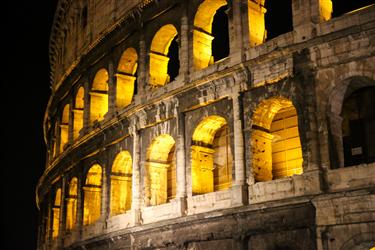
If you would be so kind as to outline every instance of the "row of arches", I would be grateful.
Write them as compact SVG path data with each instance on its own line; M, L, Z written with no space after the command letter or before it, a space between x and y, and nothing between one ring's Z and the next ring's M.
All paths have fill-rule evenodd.
M80 87L75 94L75 98L72 109L68 103L63 107L59 121L55 127L52 153L54 157L61 153L68 144L78 138L84 125L85 98L89 98L89 124L91 125L104 119L109 110L109 86L110 76L107 69L101 68L96 73L90 85L89 94L85 95L84 87ZM195 70L203 69L229 55L229 23L227 14L229 3L225 0L205 0L198 7L194 18L193 43L193 62ZM154 87L160 87L175 79L179 73L179 32L173 24L166 24L157 30L153 37L149 51L149 84ZM272 38L293 29L292 20L292 2L274 3L263 1L248 1L250 45L255 46L266 41L267 37ZM115 83L115 104L117 108L124 108L131 104L134 96L137 92L137 82L138 54L135 48L129 47L123 51L114 75ZM286 14L285 22L279 22L273 18L277 16L272 13L280 11ZM328 4L332 13L332 4L329 0L321 2L321 8ZM357 8L370 3L364 1L352 7ZM73 127L72 138L69 138L69 126ZM273 30L271 26L280 26ZM333 6L341 6L336 2ZM272 31L267 36L267 30ZM70 122L70 114L73 118Z
M291 101L281 97L275 97L262 102L255 111L253 116L254 122L251 144L252 158L252 171L256 181L265 181L303 173L301 145L298 130L297 113ZM231 142L232 133L225 118L218 115L210 115L201 120L194 129L190 150L192 196L230 189L232 185L233 161ZM154 138L147 148L144 167L145 174L143 178L145 206L153 206L165 204L177 197L176 140L170 134L161 134ZM68 182L66 197L65 230L72 231L77 223L78 197L78 192L82 192L83 198L82 218L84 226L95 223L101 217L103 178L104 173L102 166L94 163L86 172L81 191L78 190L78 177L72 177ZM125 213L132 208L133 164L131 153L126 150L122 150L115 157L108 175L110 180L109 190L109 217ZM60 224L61 188L55 191L52 220L52 237L56 239Z

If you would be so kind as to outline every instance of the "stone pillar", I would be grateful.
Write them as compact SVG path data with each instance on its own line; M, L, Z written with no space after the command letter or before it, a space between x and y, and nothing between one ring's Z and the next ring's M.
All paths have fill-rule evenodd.
M108 111L105 117L110 118L115 113L116 107L116 92L115 75L114 66L112 61L109 61L108 68Z
M143 32L141 31L139 43L139 49L138 68L138 80L137 78L138 88L137 93L141 96L145 94L145 90L147 86L148 74L147 62L146 57L148 56L146 53L146 46L144 38ZM139 28L142 30L142 27Z
M183 1L184 10L185 10L182 15L181 20L179 43L179 59L180 63L179 76L185 79L188 77L189 71L189 22L187 14L188 8L188 1Z
M108 217L108 206L109 200L108 191L108 187L107 182L108 184L107 171L107 163L103 165L102 166L102 173L101 192L101 206L100 217L99 221L101 222L105 222L105 221ZM105 225L107 223L104 223L104 227Z
M132 208L131 208L134 212L136 217L135 219L135 223L138 224L139 222L140 204L141 206L140 197L140 155L139 138L139 134L137 130L135 125L133 124L129 129L133 137L133 153L132 170L133 168L132 177Z
M63 176L61 176L62 180L61 193L60 208L59 223L58 246L62 246L63 244L63 238L65 234L66 222L65 220L66 216L65 217L66 211L65 197L66 195L66 178L63 174Z
M245 175L244 152L244 137L242 129L241 111L241 107L239 97L240 97L238 92L232 96L233 113L234 147L234 156L235 174L235 178L234 185L244 185L245 181Z
M242 52L243 44L244 44L242 40L243 38L243 33L242 28L247 26L242 26L242 19L241 4L242 0L233 0L232 5L229 10L228 16L229 34L230 38L229 40L230 46L230 50L231 62L236 63L237 63L241 62L242 58L241 56Z
M178 113L177 116L177 121L178 131L176 149L176 161L177 169L176 167L177 175L177 189L176 196L177 198L181 198L186 197L186 181L185 150L185 118L183 113Z
M75 99L73 95L69 104L69 111L68 134L68 143L66 144L70 145L73 144L73 135L74 117L74 105Z
M313 32L315 28L314 29L314 25L312 21L311 4L312 1L308 1L292 0L293 25L293 29L295 33L294 38L294 43L303 42L312 38L313 38L315 32Z
M76 229L78 233L79 231L79 237L78 235L79 239L81 236L83 224L83 179L85 179L81 176L78 176L77 181L77 205L76 224Z
M89 84L88 79L86 76L86 80L84 84L84 101L83 120L83 129L81 130L81 134L86 134L89 128L90 124L89 118L90 116L90 82Z

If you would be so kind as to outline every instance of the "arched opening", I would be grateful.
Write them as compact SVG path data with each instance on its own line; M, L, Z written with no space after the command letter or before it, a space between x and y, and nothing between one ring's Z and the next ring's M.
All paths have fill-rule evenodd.
M178 75L179 66L177 68L177 62L179 65L178 57L178 46L176 40L178 33L176 29L171 23L160 28L156 33L152 41L150 51L150 84L153 86L163 86L172 80ZM169 57L173 55L173 58ZM173 67L172 64L176 64Z
M368 163L375 162L375 97L375 87L364 87L366 88L361 88L353 92L348 96L345 97L342 107L341 118L342 116L342 134L344 154L344 166L351 166L363 163Z
M267 181L303 173L302 161L303 162L301 145L298 128L298 118L296 110L291 101L281 97L276 97L264 101L258 106L253 115L253 121L251 142L252 158L253 174L256 181Z
M61 120L60 127L60 153L62 153L63 152L66 145L67 145L69 136L69 119L70 105L68 104L67 103L64 107Z
M148 176L148 196L150 200L150 205L157 205L165 203L172 199L176 197L176 174L175 151L175 141L170 135L164 134L154 138L147 151L146 159L147 163L146 164Z
M110 212L111 216L124 213L131 208L132 196L132 159L130 153L127 151L123 151L118 153L115 159L112 167L111 178L111 187L110 208Z
M54 239L58 237L59 233L60 214L61 200L61 188L60 188L56 190L55 197L52 210L52 238Z
M191 165L192 171L192 189L193 195L207 193L215 191L224 190L230 188L232 183L232 154L230 146L230 141L228 125L225 119L219 116L214 115L204 118L198 125L194 131L192 139L191 153L192 161Z
M69 231L75 228L76 223L77 219L77 194L78 196L77 189L78 181L76 177L75 177L70 180L68 190L68 194L66 200L66 229Z
M133 96L137 88L136 84L137 80L136 75L138 64L138 56L136 50L133 48L127 48L123 53L121 57L117 68L116 79L117 79L116 84L116 106L119 108L123 108L131 104Z
M94 79L90 93L90 121L91 125L94 121L100 121L104 119L104 115L108 112L108 73L106 69L100 69L96 74Z
M84 192L84 200L83 223L85 225L89 225L94 223L100 218L101 206L101 199L102 177L102 169L100 165L96 164L90 168L87 174L85 184L83 188Z
M264 6L266 10L265 17L266 40L269 40L278 36L285 33L289 32L293 30L293 25L292 4L292 0L274 1L276 0L265 0ZM280 19L281 15L283 17Z
M228 17L226 13L227 5L227 0L205 0L198 8L198 9L194 19L193 47L194 65L196 69L202 69L207 67L211 64L228 56L229 54L229 38Z
M359 0L351 1L335 0L331 0L333 7L332 17L337 17L342 15L345 14L354 12L370 6L370 5L374 5L374 1L372 0Z
M83 127L83 122L84 102L84 88L82 87L80 87L77 92L74 105L73 114L73 138L74 140L78 138L79 136L80 131Z

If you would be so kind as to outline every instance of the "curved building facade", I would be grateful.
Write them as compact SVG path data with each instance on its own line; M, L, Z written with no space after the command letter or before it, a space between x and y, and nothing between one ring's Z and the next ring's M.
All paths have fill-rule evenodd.
M332 249L371 249L375 244L375 6L365 1L354 1L353 6L339 6L342 1L320 0L303 1L233 0L95 0L59 0L50 39L51 82L52 94L45 114L44 128L47 151L46 167L36 189L36 200L40 211L38 249Z

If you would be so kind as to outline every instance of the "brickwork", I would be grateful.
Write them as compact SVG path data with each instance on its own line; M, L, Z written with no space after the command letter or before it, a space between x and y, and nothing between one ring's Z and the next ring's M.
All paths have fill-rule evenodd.
M348 96L358 90L375 87L375 5L331 19L331 0L292 1L293 30L269 40L263 40L264 1L240 0L195 0L123 1L113 0L81 1L59 0L51 37L50 50L52 94L45 115L45 137L47 145L47 164L36 190L37 201L40 211L38 249L297 249L369 249L375 246L375 162L367 162L345 168L342 107ZM292 124L301 154L297 174L286 174L277 179L272 176L272 159L266 164L264 150L272 151L277 135L270 127L276 114L283 106L287 102L287 108L293 107L293 121L285 124ZM211 42L206 39L201 47L197 34L213 37L206 21L194 19L200 7L210 10L198 15L212 17L220 6L226 4L229 29L229 56L216 62L209 62ZM163 61L162 72L153 61L157 57L166 57L170 43L155 35L161 27L173 27L178 47L179 70L176 79L154 85L151 78L169 70L168 60ZM128 180L126 195L131 195L131 204L120 204L114 213L112 203L122 199L113 197L111 186L113 178ZM222 178L214 170L222 163L214 157L223 157L231 168L225 178L232 182L216 192L213 184L206 181ZM126 171L111 172L116 156L126 151L132 159ZM221 146L214 141L215 135L225 125L226 132L221 139L226 141L226 157L212 153ZM99 186L86 176L92 166L100 166ZM174 166L173 186L166 181L170 165ZM87 197L97 197L100 204L97 212ZM87 205L95 214L97 220L88 223ZM76 177L76 195L72 195L68 184ZM198 176L201 181L202 192L194 192ZM153 140L167 135L173 143ZM152 50L152 43L164 46L162 51ZM61 189L60 202L56 203L54 194ZM96 77L98 72L107 72L102 81ZM367 136L372 139L374 128L369 127ZM168 200L167 189L176 193ZM265 146L259 146L263 137L267 139ZM126 57L124 51L131 51L132 57ZM280 139L279 144L293 142ZM89 189L100 193L88 194ZM289 164L288 160L281 160L282 164ZM216 117L205 123L207 117ZM95 85L108 86L101 89ZM196 58L203 53L205 58Z

